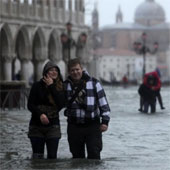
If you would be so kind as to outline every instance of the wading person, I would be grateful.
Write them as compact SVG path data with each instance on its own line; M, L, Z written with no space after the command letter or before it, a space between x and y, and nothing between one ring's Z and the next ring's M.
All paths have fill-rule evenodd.
M154 72L150 72L145 74L144 76L143 83L144 85L150 88L155 92L156 98L157 98L160 105L161 110L162 109L166 109L165 108L163 105L161 94L160 92L161 88L161 81L160 79L161 75L159 70L157 68ZM152 85L148 84L148 77L151 76L154 78L154 84ZM143 100L141 96L140 101L140 108L138 110L142 112L143 110Z
M140 96L142 99L142 103L143 107L142 112L147 113L148 113L149 109L150 106L151 110L150 112L153 113L156 111L156 94L154 90L153 89L155 85L155 77L153 75L149 75L147 78L147 81L145 83L141 84L138 90L138 92Z
M53 159L57 158L57 152L59 140L61 136L60 128L59 113L59 112L63 107L65 101L65 97L63 89L63 82L59 67L50 61L44 66L43 73L43 78L39 80L40 81L34 83L31 89L28 101L28 108L32 115L29 126L28 138L29 137L31 142L33 154L33 158L43 158L44 156L44 150L46 144L47 152L47 158L49 159Z
M152 75L155 79L155 86L152 87L152 88L155 92L157 98L161 109L165 109L165 107L163 105L162 97L160 92L161 90L161 81L160 77L161 79L161 74L159 70L160 69L156 69L155 71L145 74L144 83L147 84L147 79L149 75Z
M100 153L102 149L102 132L107 131L108 127L110 111L109 105L106 98L104 90L98 80L91 77L85 72L83 71L81 63L78 59L71 59L68 64L68 71L69 75L67 80L64 82L68 104L67 102L67 108L65 111L65 116L67 116L68 125L67 129L68 137L68 141L69 145L73 158L84 158L86 157L85 153L85 149L87 149L87 159L100 159Z

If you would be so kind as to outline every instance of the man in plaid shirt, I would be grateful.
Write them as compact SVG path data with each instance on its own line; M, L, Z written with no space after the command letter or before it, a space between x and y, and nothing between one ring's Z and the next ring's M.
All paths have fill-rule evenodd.
M68 135L68 139L70 150L74 158L85 158L85 145L87 149L87 159L100 159L100 153L102 149L102 133L108 129L108 125L110 118L110 108L106 98L105 92L100 83L97 79L91 77L82 69L82 65L78 59L71 59L68 64L68 70L69 74L68 78L65 82L66 95L68 102L66 111L65 115L67 116L68 124L67 131ZM70 102L73 97L74 95L74 101Z

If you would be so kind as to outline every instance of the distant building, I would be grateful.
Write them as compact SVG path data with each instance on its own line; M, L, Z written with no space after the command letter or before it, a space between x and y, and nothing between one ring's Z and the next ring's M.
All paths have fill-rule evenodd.
M98 62L98 73L97 77L104 80L108 81L112 81L120 82L125 75L128 79L128 80L132 82L136 82L137 80L141 80L141 73L143 69L143 59L141 55L136 55L133 51L116 49L109 49L111 50L105 49L99 49L95 51L95 55L96 55L99 57ZM146 69L148 72L152 71L156 68L157 62L155 56L150 55L146 57Z
M136 9L134 16L134 23L124 23L123 18L123 13L120 6L115 16L115 24L105 26L99 29L94 28L95 32L94 35L97 35L99 40L96 44L98 50L94 49L95 56L102 57L102 61L100 58L100 68L98 68L98 76L101 76L101 78L107 78L111 71L113 76L114 75L117 80L121 80L124 74L128 74L127 75L129 79L142 78L142 69L138 68L134 66L136 62L140 60L142 63L142 56L137 55L134 51L133 46L135 41L141 41L141 36L144 31L147 35L147 40L146 45L152 50L154 42L159 42L159 49L157 53L153 55L153 56L147 53L146 60L146 72L153 71L156 67L160 68L162 75L162 79L165 80L169 79L170 75L168 69L169 71L169 66L167 60L169 53L168 53L170 42L170 23L166 23L166 18L165 13L162 7L156 1L152 0L146 0L139 5ZM98 20L93 16L93 25L95 25L94 22ZM118 65L118 58L121 61ZM97 13L96 8L94 13ZM105 66L105 68L102 67Z

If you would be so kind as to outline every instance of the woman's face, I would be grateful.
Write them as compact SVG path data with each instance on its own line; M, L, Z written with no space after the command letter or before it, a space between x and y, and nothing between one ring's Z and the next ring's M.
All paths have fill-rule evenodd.
M50 78L55 79L58 77L58 73L57 68L53 67L55 68L50 68L47 73L47 74Z

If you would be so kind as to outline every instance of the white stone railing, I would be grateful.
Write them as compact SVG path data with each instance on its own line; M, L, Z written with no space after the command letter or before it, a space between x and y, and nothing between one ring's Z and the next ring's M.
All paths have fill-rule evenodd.
M54 23L63 22L67 22L69 19L78 25L84 25L84 14L83 12L79 10L75 11L69 11L62 8L57 7L50 5L52 6L50 6L46 4L42 4L40 5L33 2L30 4L29 5L28 1L21 2L18 0L19 1L5 0L1 0L1 17L3 22L3 18L14 18L15 20L19 19L17 20L23 19L28 22L30 21L31 22L36 20L36 22L38 21L42 23L43 21L46 22L56 22Z

